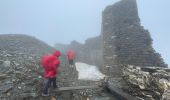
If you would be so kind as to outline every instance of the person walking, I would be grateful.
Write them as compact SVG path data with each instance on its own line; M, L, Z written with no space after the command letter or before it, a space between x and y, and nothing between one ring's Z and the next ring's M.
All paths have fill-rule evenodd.
M75 64L74 63L75 57L76 59L76 54L74 50L69 50L67 53L67 57L69 64L69 66L73 68Z
M56 78L59 70L60 60L59 61L60 51L57 50L53 53L55 54L49 55L45 55L42 59L42 65L45 71L44 76L44 84L42 96L49 96L48 90L52 83L53 87L53 88L57 88L56 82Z

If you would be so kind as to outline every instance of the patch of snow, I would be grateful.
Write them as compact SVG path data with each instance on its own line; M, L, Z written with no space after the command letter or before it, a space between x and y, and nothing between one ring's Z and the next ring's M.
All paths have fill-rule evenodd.
M76 65L76 69L77 70L79 75L78 74L78 79L83 80L88 80L97 81L102 79L106 76L100 72L97 66L91 65L89 65L85 63L78 62L74 64Z

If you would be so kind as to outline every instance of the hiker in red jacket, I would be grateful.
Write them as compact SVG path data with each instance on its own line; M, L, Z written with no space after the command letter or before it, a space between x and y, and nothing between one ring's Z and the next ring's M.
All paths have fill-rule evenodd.
M69 63L70 67L74 67L74 59L76 58L76 54L75 51L71 50L69 50L67 54L67 56Z
M54 54L52 55L45 55L42 59L42 64L45 71L44 80L45 78L44 84L45 82L43 91L42 96L46 96L50 95L48 93L48 89L51 85L52 84L55 89L57 87L56 82L56 76L57 76L60 63L59 57L60 55L60 51L56 50Z

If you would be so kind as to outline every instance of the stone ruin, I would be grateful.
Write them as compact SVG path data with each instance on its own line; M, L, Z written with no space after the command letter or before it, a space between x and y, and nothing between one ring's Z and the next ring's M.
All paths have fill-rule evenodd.
M103 59L102 55L103 57L102 50L102 38L101 36L97 36L97 37L87 39L84 44L82 44L76 41L72 41L69 45L57 44L56 43L55 48L59 49L60 50L65 54L67 53L67 51L71 49L71 50L75 50L77 54L77 56L76 61L78 62L82 62L87 63L93 65L95 65L101 68L103 65Z
M99 37L88 39L85 44L81 44L75 41L71 43L68 47L77 50L80 57L78 60L91 64L97 65L100 60L95 58L95 63L91 63L92 56L98 57L98 58L102 57L103 59L102 63L100 63L99 67L103 73L109 76L107 84L110 89L116 87L124 92L119 93L122 94L129 94L135 97L135 100L156 100L165 99L170 97L170 76L169 69L167 69L167 64L163 60L160 54L156 52L152 46L152 40L149 31L145 29L141 26L140 19L138 15L138 10L136 0L122 0L112 5L108 6L103 12L102 27L102 33ZM99 50L98 54L93 52L97 51L95 50ZM89 60L86 59L88 56ZM102 45L103 47L99 46Z
M138 15L138 10L136 0L121 0L121 1L109 6L103 11L102 26L103 45L104 65L104 72L106 73L110 73L108 74L115 77L121 75L120 72L121 71L120 67L117 67L117 65L122 64L134 65L143 67L154 66L163 67L167 67L160 55L160 54L156 53L152 46L152 40L149 31L143 28L145 27L141 26L140 19Z
M165 64L160 54L156 52L152 46L152 39L148 30L147 30L143 28L145 27L141 26L140 19L138 15L138 11L137 4L136 0L122 0L110 6L109 6L103 11L102 16L102 26L101 35L97 37L91 38L86 40L85 44L77 43L79 42L74 41L69 45L56 44L56 46L54 47L61 49L61 51L65 51L65 52L69 49L74 49L77 53L78 56L77 61L79 61L98 66L102 71L104 73L110 76L110 75L115 77L121 75L121 68L117 67L117 65L121 64L125 64L138 66L145 67L154 66L163 67L167 67L167 64Z
M166 64L163 60L159 53L156 52L152 46L152 40L149 31L145 29L141 26L140 19L138 15L137 3L136 0L122 0L112 5L108 6L103 12L102 26L103 48L103 58L104 66L102 70L105 74L109 76L108 82L108 86L112 91L116 87L121 90L120 94L128 94L136 98L133 100L169 100L170 96L170 74ZM130 97L124 97L129 100Z

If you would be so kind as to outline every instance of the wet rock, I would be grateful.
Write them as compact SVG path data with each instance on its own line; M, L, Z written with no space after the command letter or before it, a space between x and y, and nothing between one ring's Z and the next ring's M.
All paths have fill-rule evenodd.
M123 72L123 78L128 86L128 88L122 88L123 90L128 91L131 95L145 99L159 99L159 100L163 98L166 99L164 96L164 94L168 95L167 92L169 91L170 87L170 74L167 70L166 68L160 68L156 69L156 67L150 68L146 68L147 69L155 70L151 72L145 70L145 68L142 68L138 67L140 66L125 65L122 70Z
M19 86L18 89L22 89L23 88Z
M5 67L10 67L11 63L10 61L4 61L3 64Z
M6 93L10 91L11 89L12 91L13 85L14 84L2 84L4 85L0 85L1 86L0 89L1 93Z
M20 94L20 96L25 98L30 97L34 97L32 98L38 97L38 94L36 93L24 93Z
M49 100L58 100L54 97L50 97L52 98Z
M3 60L0 60L0 65L1 65L5 62Z
M1 74L0 76L0 80L2 80L6 79L6 74Z
M8 93L7 92L7 96L10 96L12 94Z

